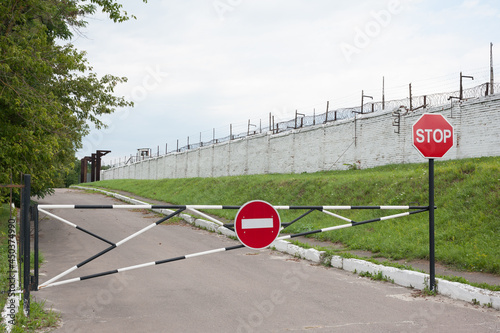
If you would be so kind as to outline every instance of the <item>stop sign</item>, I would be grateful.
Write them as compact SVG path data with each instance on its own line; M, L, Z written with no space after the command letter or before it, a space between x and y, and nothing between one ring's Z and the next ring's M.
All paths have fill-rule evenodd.
M454 138L453 127L442 114L430 114L428 113L423 115L413 124L412 129L413 146L426 158L441 158L454 146Z
M279 215L275 208L267 202L258 200L254 200L246 203L239 210L235 219L234 228L237 236L241 243L247 247L254 249L262 249L267 247L278 237L281 227L281 223Z

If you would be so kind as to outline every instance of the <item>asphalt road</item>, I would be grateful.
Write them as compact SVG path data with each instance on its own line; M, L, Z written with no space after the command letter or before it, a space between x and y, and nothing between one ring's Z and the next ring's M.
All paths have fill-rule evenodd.
M410 289L397 286L387 282L374 281L340 270L317 265L269 250L256 251L245 248L207 255L43 289L32 294L35 298L46 300L46 305L61 313L62 323L56 332L320 332L500 332L500 312L441 297L420 297ZM62 280L119 268L238 244L237 241L183 224L157 226L65 276ZM109 245L53 218L40 214L40 248L46 260L41 269L40 284L104 249ZM55 209L50 211L115 243L159 219L158 215L135 210L114 209L104 210ZM55 194L38 202L42 204L121 204L112 198L71 189L58 189Z

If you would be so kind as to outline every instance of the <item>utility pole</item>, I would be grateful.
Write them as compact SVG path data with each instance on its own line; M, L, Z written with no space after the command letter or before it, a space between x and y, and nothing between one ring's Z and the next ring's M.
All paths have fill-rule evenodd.
M363 110L364 98L368 98L373 99L373 97L371 96L365 95L363 90L362 89L361 100L361 112L359 113L363 114L364 113Z
M493 43L490 43L490 94L494 94L494 78L493 61L493 52L492 54Z
M413 111L412 98L412 85L413 84L409 83L409 97L410 111Z
M474 77L472 76L467 76L462 74L462 72L460 72L460 85L459 96L459 100L462 100L463 98L463 78L469 78L473 80L474 80Z
M382 86L382 109L385 110L385 78L383 75Z

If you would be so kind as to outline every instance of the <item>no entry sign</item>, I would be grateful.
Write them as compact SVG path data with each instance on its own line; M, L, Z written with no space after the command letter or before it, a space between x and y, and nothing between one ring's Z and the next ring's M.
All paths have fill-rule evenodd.
M280 232L281 224L279 215L276 209L271 205L265 201L255 200L244 204L239 210L236 216L234 226L236 234L242 244L249 248L256 249L261 249L266 248L276 239Z
M453 126L447 121L445 117L440 114L424 114L416 121L412 128L413 146L426 158L441 158L453 147L454 141Z

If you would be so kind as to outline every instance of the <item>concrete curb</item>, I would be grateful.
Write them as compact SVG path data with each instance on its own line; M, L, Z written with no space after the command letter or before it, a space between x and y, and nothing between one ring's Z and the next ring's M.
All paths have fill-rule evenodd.
M363 260L334 256L330 258L326 258L324 251L319 251L315 249L305 249L301 247L284 240L278 240L272 243L270 247L282 252L314 262L319 264L323 264L355 273L369 272L374 275L381 272L382 276L400 286L424 290L428 285L429 275L424 273L380 265L375 264ZM500 292L492 291L475 287L469 285L436 278L437 290L439 294L458 300L494 308L500 311ZM235 232L209 221L193 217L187 214L179 214L185 221L196 226L231 237L236 237ZM129 203L138 204L149 204L144 202L115 193L99 189L79 186L71 186L80 189L97 191ZM164 214L169 214L174 212L165 208L153 211Z

